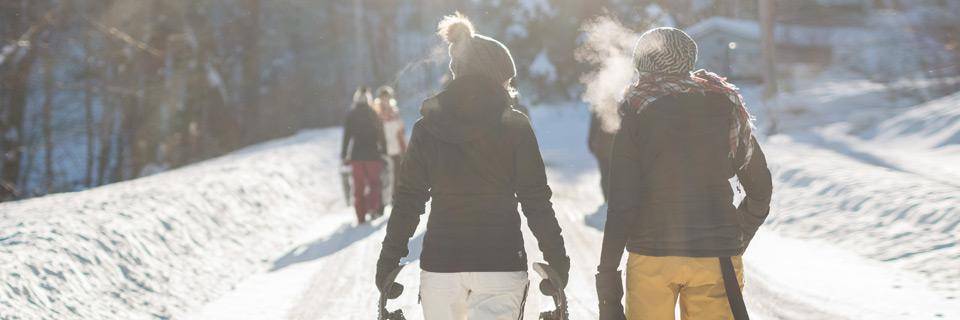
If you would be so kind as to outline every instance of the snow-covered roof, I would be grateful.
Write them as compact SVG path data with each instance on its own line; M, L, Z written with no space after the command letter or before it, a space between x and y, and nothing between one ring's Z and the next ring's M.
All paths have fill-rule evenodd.
M801 25L777 24L775 30L775 37L778 43L806 46L828 46L833 44L834 39L839 36L853 35L862 36L871 32L863 28L847 27L822 27ZM695 39L702 37L711 32L722 32L740 37L759 41L761 37L759 21L721 17L711 17L685 29L688 34Z
M738 19L723 17L711 17L685 29L685 30L691 37L696 38L703 36L711 31L719 31L733 34L742 37L752 39L760 39L760 29L757 21Z
M862 0L817 0L816 2L821 5L828 6L847 6L860 5L864 5L866 1Z

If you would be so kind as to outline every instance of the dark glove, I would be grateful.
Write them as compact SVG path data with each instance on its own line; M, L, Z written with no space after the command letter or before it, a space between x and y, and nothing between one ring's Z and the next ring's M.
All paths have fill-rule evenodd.
M600 272L596 275L596 282L599 305L599 320L626 320L624 309L621 301L624 293L622 281L621 272L606 271Z
M558 279L562 286L559 290L555 288L552 282L546 279L542 280L539 286L541 293L548 296L554 296L562 290L567 285L569 276L570 263L568 258L561 261L555 262L548 265L557 272L560 278Z
M386 295L387 299L394 299L400 296L403 291L403 287L400 283L393 282L392 286L385 283L388 275L399 267L400 258L389 255L384 255L383 251L377 262L376 275L375 277L376 281L376 285L381 294ZM388 287L392 287L392 291L384 293L384 290Z

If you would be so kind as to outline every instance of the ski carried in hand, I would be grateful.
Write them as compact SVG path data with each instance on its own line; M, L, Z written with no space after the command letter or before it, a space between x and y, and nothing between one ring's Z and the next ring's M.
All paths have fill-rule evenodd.
M540 315L540 320L569 320L569 317L567 309L567 301L563 290L558 289L552 297L555 306L555 310L542 312ZM533 268L541 277L547 280L556 288L563 288L563 286L560 282L559 274L550 266L544 263L534 263Z
M403 290L403 287L395 282L396 278L405 265L401 264L394 270L389 273L383 283L380 284L380 288L384 288L380 293L378 309L378 320L406 320L401 309L396 310L391 312L386 310L387 301L399 297Z

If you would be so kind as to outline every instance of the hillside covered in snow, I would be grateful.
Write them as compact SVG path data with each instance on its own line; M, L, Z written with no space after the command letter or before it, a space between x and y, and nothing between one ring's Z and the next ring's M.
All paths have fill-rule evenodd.
M0 284L0 319L168 319L222 294L251 274L265 269L265 261L275 257L294 240L293 236L313 219L343 204L337 194L329 194L331 185L339 178L335 154L338 130L308 131L292 137L255 146L215 159L166 173L80 192L60 194L18 202L0 204Z

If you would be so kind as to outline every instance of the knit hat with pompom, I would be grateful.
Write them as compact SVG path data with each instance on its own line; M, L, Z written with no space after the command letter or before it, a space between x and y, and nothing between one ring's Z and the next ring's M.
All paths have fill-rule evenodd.
M453 15L447 16L438 24L438 33L449 45L449 52L451 59L449 67L455 78L471 75L477 75L484 76L499 83L505 84L517 75L514 61L508 48L500 42L492 38L476 33L473 25L467 17L458 12Z

